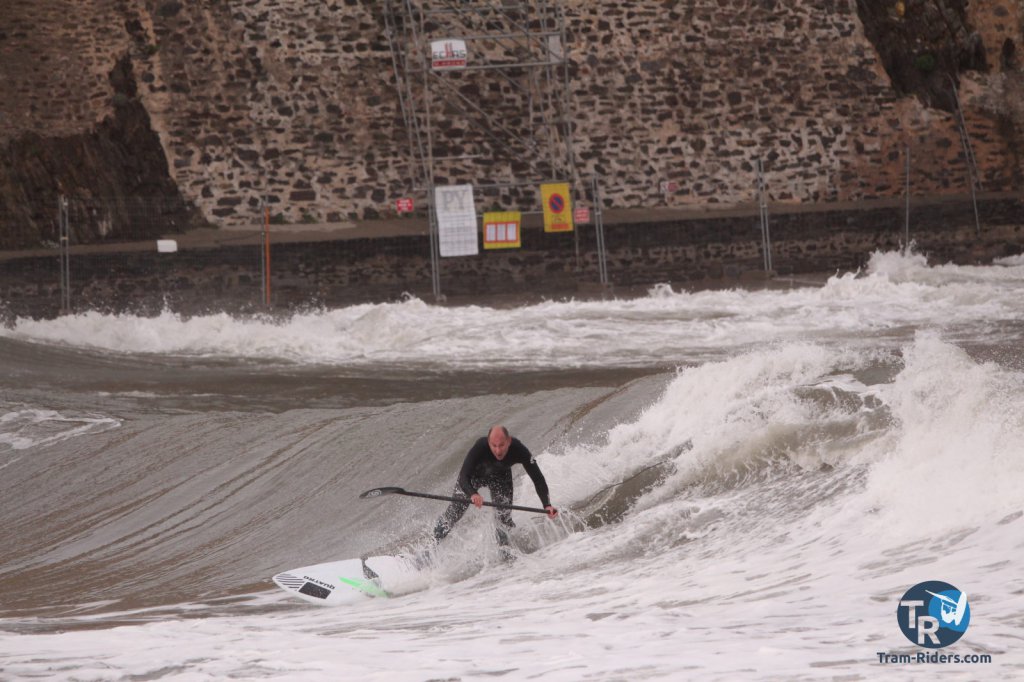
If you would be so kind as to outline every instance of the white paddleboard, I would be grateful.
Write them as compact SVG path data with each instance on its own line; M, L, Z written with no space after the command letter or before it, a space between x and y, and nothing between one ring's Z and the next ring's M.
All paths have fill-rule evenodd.
M414 559L401 556L375 556L362 559L352 559L297 568L274 575L272 580L283 590L308 602L320 605L335 605L355 603L370 598L388 597L418 574Z

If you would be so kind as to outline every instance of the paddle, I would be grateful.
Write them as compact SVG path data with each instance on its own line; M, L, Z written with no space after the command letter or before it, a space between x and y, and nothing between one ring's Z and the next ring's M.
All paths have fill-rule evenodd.
M364 492L358 496L362 499L370 499L380 497L384 495L394 494L452 502L463 502L467 504L471 504L470 499L463 497L452 497L423 493L407 491L399 487L382 487L369 490ZM547 509L513 505L508 505L484 501L482 505L502 509L508 509L547 514Z

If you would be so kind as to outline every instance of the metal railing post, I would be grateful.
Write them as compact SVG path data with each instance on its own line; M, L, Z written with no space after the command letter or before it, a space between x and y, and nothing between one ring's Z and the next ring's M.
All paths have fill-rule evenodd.
M441 291L440 272L439 239L439 222L436 211L435 190L432 184L428 190L430 196L429 217L430 252L432 292L435 302L439 302L443 301L443 296Z
M269 233L270 219L270 211L268 203L265 197L261 201L262 207L261 215L263 219L262 223L260 254L261 288L261 297L264 306L269 308L271 304L270 251L270 237Z
M60 278L60 308L62 314L70 313L71 309L70 284L70 242L69 209L68 199L62 194L58 199L59 237L59 256Z
M758 159L756 164L757 172L757 183L759 210L760 220L762 235L762 243L764 258L764 268L766 273L772 270L771 248L770 233L766 192L766 184L764 176L762 160Z
M910 178L911 168L911 149L909 144L905 146L905 215L904 238L904 257L910 254L910 200L911 182Z
M592 191L594 211L594 216L598 254L598 264L600 283L606 286L609 282L607 266L606 246L603 226L602 205L600 186L598 176L592 176Z

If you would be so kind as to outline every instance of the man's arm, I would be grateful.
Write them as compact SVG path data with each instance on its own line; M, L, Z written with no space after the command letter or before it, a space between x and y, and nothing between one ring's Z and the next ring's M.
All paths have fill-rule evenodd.
M546 480L532 455L530 455L528 460L523 464L524 468L534 484L537 494L545 508L550 507L549 490Z
M547 513L549 518L555 518L558 514L558 510L553 507L550 503L548 486L544 477L532 454L526 446L516 439L513 439L513 444L517 450L518 462L522 464L527 473L532 480L537 493Z
M558 510L550 504L548 487L545 479L534 459L531 456L527 463L523 465L534 484L539 498L540 498L549 518L555 518L558 514Z

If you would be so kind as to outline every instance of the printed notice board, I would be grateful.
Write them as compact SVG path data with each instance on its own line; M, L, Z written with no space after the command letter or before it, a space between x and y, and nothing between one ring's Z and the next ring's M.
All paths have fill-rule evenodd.
M476 216L473 194L473 185L440 186L435 188L435 204L438 223L439 249L441 257L475 255L479 253Z

